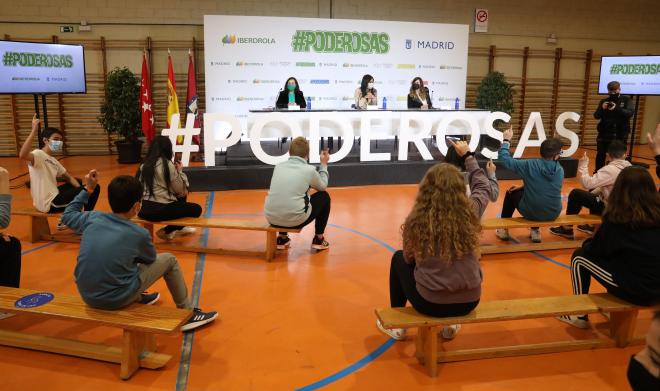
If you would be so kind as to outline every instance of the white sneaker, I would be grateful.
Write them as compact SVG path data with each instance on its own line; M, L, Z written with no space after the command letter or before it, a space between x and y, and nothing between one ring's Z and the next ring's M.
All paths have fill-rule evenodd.
M541 233L539 228L531 228L530 231L530 237L533 243L541 243L542 239L541 238Z
M176 236L185 236L194 234L197 230L196 228L192 227L187 227L187 226L179 230L174 232Z
M0 320L9 318L14 316L17 314L11 313L6 313L0 312Z
M56 227L57 231L63 231L69 229L66 225L61 222L61 220L59 220Z
M406 336L406 329L400 328L386 329L382 324L379 319L376 319L376 324L379 330L385 334L398 341L400 341L405 340Z
M461 328L461 324L455 324L457 325L452 325L444 326L441 333L443 338L446 339L450 340L454 339L456 335L457 335Z
M588 320L582 319L580 317L573 315L566 315L562 316L556 317L556 319L581 329L588 329L590 328Z
M504 228L506 229L497 229L496 231L496 235L500 240L507 241L511 239L511 238L509 235L508 229Z
M156 236L161 239L165 241L170 241L174 239L176 235L176 231L170 232L171 233L166 233L163 227L156 232Z

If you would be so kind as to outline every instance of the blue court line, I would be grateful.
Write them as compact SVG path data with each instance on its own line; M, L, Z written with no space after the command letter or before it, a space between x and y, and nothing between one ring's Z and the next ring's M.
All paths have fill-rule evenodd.
M21 255L22 256L26 255L32 252L40 250L44 248L55 244L59 242L53 241L51 241L51 242L22 252Z
M177 376L176 389L178 391L186 390L190 366L195 331L193 330L184 334L178 372ZM192 291L191 289L191 298L193 307L198 307L201 291L202 279L206 257L206 253L197 254ZM215 192L211 192L206 201L205 217L210 217L215 197ZM208 243L209 231L206 227L202 232L201 241L203 246L206 247Z
M390 338L380 346L365 357L353 364L330 376L309 385L296 389L296 391L309 391L318 389L343 378L355 372L376 359L396 343L396 340Z

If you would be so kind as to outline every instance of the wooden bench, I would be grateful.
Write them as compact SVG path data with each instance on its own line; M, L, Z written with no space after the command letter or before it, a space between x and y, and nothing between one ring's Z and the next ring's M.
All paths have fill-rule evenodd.
M437 373L438 363L478 359L528 355L612 347L624 347L633 341L633 334L638 312L640 308L608 294L581 295L481 302L476 309L463 317L435 318L419 314L412 307L376 309L376 315L385 328L419 328L415 338L416 346L416 357L421 364L426 366L430 376L435 377ZM444 325L478 323L552 317L567 315L591 314L599 312L610 312L610 338L600 338L508 346L445 351L442 348L442 339L438 335ZM558 322L557 327L564 325Z
M43 351L116 363L120 363L120 377L126 381L140 367L152 369L162 368L171 358L170 354L156 353L155 333L176 333L192 314L191 310L139 304L133 304L123 309L111 311L95 309L88 306L77 296L55 294L54 299L48 303L37 307L24 309L15 307L16 300L30 294L39 292L34 290L0 287L0 312L35 315L45 319L54 319L78 321L90 325L115 327L123 330L123 338L121 346L110 346L106 345L5 330L0 330L0 345Z
M520 228L543 227L565 225L601 224L601 216L595 215L563 215L552 221L533 221L525 219L521 217L509 218L499 218L483 219L481 222L482 230L492 230L504 228L511 229ZM504 244L492 245L481 245L481 254L489 254L519 252L579 248L584 240L571 240L547 241L548 236L553 234L543 232L544 239L542 243L511 243L511 241L499 241Z
M276 238L278 232L286 232L299 233L301 229L291 228L281 228L273 227L265 221L231 220L216 217L208 218L202 217L198 218L185 218L164 222L151 222L137 218L132 221L144 226L154 239L154 225L177 225L207 228L227 229L266 232L266 245L264 251L249 251L219 248L210 248L199 246L180 245L165 242L155 244L160 250L218 254L225 255L264 256L269 263L274 257L276 252ZM46 241L79 242L81 236L68 234L52 234L47 218L60 218L62 214L54 213L42 213L31 207L26 208L12 208L12 215L21 216L28 216L30 220L30 242Z

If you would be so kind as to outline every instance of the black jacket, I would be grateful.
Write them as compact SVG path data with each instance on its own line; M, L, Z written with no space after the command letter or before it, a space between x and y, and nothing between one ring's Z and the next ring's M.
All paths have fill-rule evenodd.
M407 105L409 109L414 108L421 108L422 106L422 101L416 96L412 97L409 93L408 96L407 101ZM429 92L428 88L424 87L427 97L427 104L429 109L433 107L431 98Z
M611 273L615 282L625 295L624 299L639 305L650 305L660 303L660 225L654 228L632 229L626 225L610 223L605 216L603 223L591 239L587 239L582 246L587 259L593 260Z
M283 109L287 108L289 103L288 97L289 91L282 90L279 93L276 104L276 108ZM306 108L306 101L303 93L300 91L295 93L295 98L296 104L302 108Z
M604 102L611 101L610 97L600 100L598 107L594 114L595 118L600 120L597 126L598 134L598 138L609 139L625 139L630 130L629 118L633 115L634 111L632 100L627 95L620 95L619 98L613 101L616 105L615 110L604 110L602 106Z

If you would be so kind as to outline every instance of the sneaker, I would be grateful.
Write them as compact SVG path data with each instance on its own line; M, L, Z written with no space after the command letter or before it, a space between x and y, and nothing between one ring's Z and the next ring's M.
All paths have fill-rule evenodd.
M506 229L497 229L496 231L496 235L500 240L507 241L511 239L510 235L509 234L508 229L504 228Z
M56 227L57 231L63 231L68 229L68 227L59 220Z
M280 236L279 234L276 241L277 245L277 249L280 250L284 250L290 246L291 239L290 239L288 235L284 236Z
M198 308L193 308L193 314L189 320L180 328L184 332L190 331L197 328L214 321L218 316L217 311L205 312Z
M562 226L557 226L559 227L552 227L549 229L550 233L559 236L569 239L574 239L574 236L573 229L567 229Z
M455 324L457 325L452 325L444 326L441 334L444 339L446 339L450 340L454 339L457 334L460 330L461 329L461 325L459 324Z
M541 243L541 233L539 228L531 228L530 231L530 237L533 243Z
M406 329L401 328L397 328L387 329L383 326L379 319L376 319L376 324L378 329L383 333L394 339L394 340L401 341L406 339Z
M577 228L580 231L590 235L593 235L595 231L595 226L593 225L588 224L584 224L582 225L578 225Z
M155 303L159 300L160 296L161 295L157 292L153 293L142 292L140 300L139 299L138 303L147 305L151 305Z
M581 329L586 329L590 328L588 320L586 316L565 315L563 316L556 317L556 319Z
M321 238L317 238L319 237L315 235L311 245L311 248L319 251L324 250L329 248L329 244L323 237Z
M183 236L190 235L194 234L197 230L196 228L192 227L188 227L186 226L179 230L175 231L174 232L176 236Z
M0 320L9 318L14 316L17 314L11 313L6 313L0 312Z
M176 235L176 231L173 231L169 233L166 233L163 227L156 232L156 236L161 239L165 241L170 241L174 239Z

